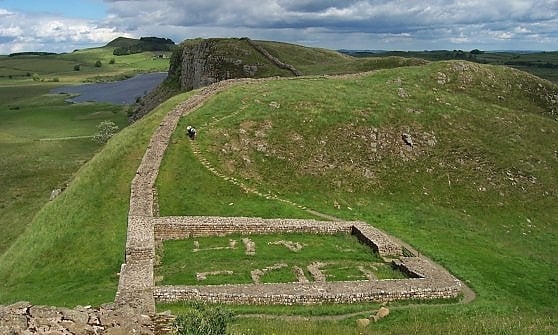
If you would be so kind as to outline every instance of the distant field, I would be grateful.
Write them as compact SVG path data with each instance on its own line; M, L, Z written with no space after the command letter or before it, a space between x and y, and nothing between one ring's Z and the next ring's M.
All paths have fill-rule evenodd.
M144 72L164 72L168 70L169 60L164 58L155 57L162 53L146 52L130 55L116 56L112 54L113 48L96 48L77 51L68 54L46 55L41 56L27 55L10 57L6 56L0 56L0 85L18 85L22 83L37 82L65 82L105 81L111 78L118 78ZM101 61L101 67L95 65L97 61ZM75 66L79 66L79 71L75 71ZM171 54L166 51L166 55Z
M441 50L439 51L410 51L362 52L344 51L347 53L359 57L379 57L394 56L414 58L419 58L431 61L452 60L460 59L475 62L498 65L504 65L513 67L533 74L545 79L558 83L558 51L550 52L483 52L475 53L456 50L451 51L447 50Z

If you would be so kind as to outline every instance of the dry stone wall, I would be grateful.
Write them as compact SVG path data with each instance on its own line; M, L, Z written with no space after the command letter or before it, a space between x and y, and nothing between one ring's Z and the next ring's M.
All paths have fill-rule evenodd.
M203 236L221 236L233 234L247 234L298 233L333 234L341 232L350 233L352 226L349 222L318 221L312 220L280 219L266 219L250 217L216 217L199 216L195 217L163 217L154 219L155 233L155 237L157 241L173 239L180 239Z
M209 286L161 286L154 289L155 299L160 302L173 302L187 300L195 300L216 303L253 304L257 305L266 304L279 304L283 305L306 304L338 303L385 302L399 300L426 299L446 299L459 297L462 288L460 282L451 276L436 276L429 278L416 278L396 280L357 281L345 282L282 283L276 284L215 285Z
M141 162L131 183L125 256L125 262L121 267L118 289L116 294L115 301L120 306L132 306L147 314L153 314L155 310L155 303L152 292L154 284L153 277L153 268L155 252L154 243L154 231L153 218L155 214L154 187L161 162L171 137L181 116L199 106L209 97L227 88L235 82L231 80L217 83L201 90L186 101L178 106L167 114L152 136Z
M363 222L270 219L252 218L190 217L165 217L154 219L155 237L158 242L171 239L181 239L202 236L221 236L231 234L256 234L289 233L295 232L321 234L332 234L341 232L353 234L385 258L393 259L393 265L409 275L410 279L388 280L377 280L342 282L322 282L267 284L189 286L161 286L153 288L155 300L161 302L173 302L187 300L195 300L216 303L257 304L282 304L286 305L301 304L373 302L414 299L439 299L455 298L460 295L462 288L460 281L443 269L422 257L402 257L402 247L391 240L387 235Z
M156 301L166 302L192 299L212 302L262 304L307 304L329 302L347 303L365 301L386 301L402 299L456 298L461 293L461 283L443 269L420 257L403 257L402 247L379 230L363 222L327 221L287 219L238 218L201 216L195 217L155 217L154 186L165 150L181 116L197 107L210 96L223 90L235 83L257 81L248 79L219 82L205 88L167 115L154 134L132 182L125 264L122 265L118 290L115 300L117 304L135 307L147 313L154 313ZM398 280L375 280L348 282L324 282L281 284L221 285L205 286L171 286L155 287L153 273L155 253L155 244L167 240L203 236L224 235L236 233L249 234L289 233L294 232L320 234L349 233L356 236L386 259L393 259L395 265L410 275L410 279Z

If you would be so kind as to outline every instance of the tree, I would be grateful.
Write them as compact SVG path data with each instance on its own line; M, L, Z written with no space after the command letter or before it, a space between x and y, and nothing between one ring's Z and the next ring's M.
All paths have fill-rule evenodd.
M102 62L99 60L98 59L95 63L95 67L102 67Z
M78 64L74 65L74 71L80 71L80 66L81 65Z
M98 131L93 137L93 141L97 143L102 144L106 143L118 130L120 128L112 121L108 121L107 120L100 122L97 126L97 131Z

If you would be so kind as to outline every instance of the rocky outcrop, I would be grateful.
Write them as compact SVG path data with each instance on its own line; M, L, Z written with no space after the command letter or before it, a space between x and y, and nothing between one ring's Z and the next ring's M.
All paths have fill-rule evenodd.
M118 306L114 304L106 304L96 308L79 306L72 309L33 305L27 302L19 302L8 306L0 306L0 334L11 334L15 335L38 334L60 335L75 334L142 334L147 335L156 333L155 318L141 313L134 309L129 307Z
M255 77L261 64L255 63L248 63L246 59L252 58L250 46L241 40L235 41L234 47L228 48L222 44L222 40L214 39L207 39L183 44L181 56L179 60L181 64L177 66L171 66L170 71L179 71L178 76L181 89L187 91L207 86L213 83L229 79Z
M273 56L262 47L247 38L237 39L215 39L198 39L184 41L175 49L171 58L167 79L153 91L138 99L129 115L129 121L134 122L147 114L160 104L176 94L184 91L188 91L208 86L214 83L230 79L243 78L257 78L266 77L266 73L276 73L277 71L268 71L274 67L284 70L284 74L288 76L290 72L297 76L303 74L291 65L284 63L277 58Z

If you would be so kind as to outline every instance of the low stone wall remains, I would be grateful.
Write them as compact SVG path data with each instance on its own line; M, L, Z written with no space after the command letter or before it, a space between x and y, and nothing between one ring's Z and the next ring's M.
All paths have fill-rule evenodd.
M146 314L152 314L156 311L152 291L154 285L153 272L153 265L155 254L153 223L152 219L155 214L154 187L158 174L160 165L171 137L177 126L181 116L193 110L200 105L210 96L218 93L230 86L235 81L224 81L203 89L198 93L172 110L167 114L153 134L141 162L131 183L125 256L125 262L121 267L118 289L115 298L115 303L121 306L134 306Z
M350 233L353 225L349 222L337 221L300 220L296 219L265 219L253 217L221 217L199 216L191 216L189 217L167 217L153 218L154 222L155 240L160 241L205 236L221 236L233 234L243 234L247 235L254 234L295 233L328 234L343 233Z
M210 303L264 305L307 305L329 303L349 304L353 303L372 302L380 303L401 300L449 299L458 297L462 287L458 284L442 287L424 279L414 279L395 282L386 281L368 282L341 282L282 284L254 284L222 286L163 286L155 287L154 294L156 301L164 303L182 301L198 301Z
M159 286L154 288L154 297L157 302L172 302L188 300L195 300L216 303L257 304L280 304L284 305L303 304L374 302L382 302L398 300L425 299L443 299L456 298L461 294L462 288L460 281L443 269L422 257L403 257L401 246L392 241L386 234L363 222L325 221L245 218L195 217L164 217L154 218L155 232L155 239L159 242L166 240L179 239L203 236L222 236L232 234L258 234L291 233L295 232L320 234L351 233L385 258L393 258L393 265L408 275L408 279L338 282L226 285L186 286Z

